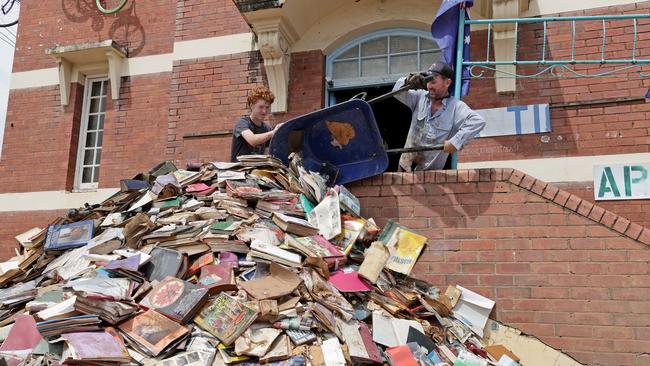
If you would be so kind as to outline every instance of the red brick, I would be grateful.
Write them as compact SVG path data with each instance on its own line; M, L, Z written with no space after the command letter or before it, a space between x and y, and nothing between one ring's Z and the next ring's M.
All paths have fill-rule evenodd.
M565 207L573 211L576 211L582 201L583 200L579 197L574 195L570 195L565 205Z
M355 196L360 197L375 197L380 195L380 187L372 186L362 186L360 187L353 187L352 192Z
M545 273L569 273L568 267L569 267L567 263L531 263L531 269L532 273L536 273L540 274Z
M626 231L630 224L630 221L624 218L619 216L614 225L612 229L622 234Z
M478 182L479 180L479 171L476 169L471 169L467 171L468 173L467 181L470 182Z
M640 235L637 239L640 242L645 244L650 245L650 229L644 228Z
M585 200L583 200L580 204L577 210L577 211L580 215L588 217L591 211L594 206L593 204Z
M581 325L561 325L559 324L555 326L556 334L557 336L566 337L578 337L587 338L593 336L593 327L589 326Z
M447 170L446 172L445 170L446 178L446 182L449 183L454 183L458 182L457 176L458 172L459 171L453 170Z
M512 174L509 179L510 182L516 185L520 185L521 182L525 175L526 174L520 171L514 170Z
M601 207L597 206L593 206L593 207L589 215L589 218L598 223L604 214L606 210Z
M523 274L531 272L531 265L528 263L498 263L496 267L496 274L516 274L523 273Z
M491 274L495 273L495 265L488 263L463 263L461 266L462 273L469 274Z
M638 239L640 235L644 228L640 225L635 223L631 223L627 230L626 229L625 235L633 239Z
M527 175L526 175L518 185L523 188L529 190L531 189L536 180L534 177Z
M541 195L544 191L547 185L548 184L544 182L539 180L536 180L531 188L531 191L536 194Z
M565 206L571 194L565 191L560 190L557 194L555 198L554 197L554 202L562 206Z
M501 179L499 180L505 181L509 181L510 178L514 171L514 169L508 168L502 168L501 171Z
M536 238L532 240L532 249L543 249L547 250L558 249L564 249L568 248L568 244L569 240L560 238Z
M559 191L560 190L556 187L550 184L546 186L542 194L543 197L548 199L550 200L554 200Z
M609 211L606 211L600 221L600 223L610 228L613 226L618 216L614 213Z
M480 275L479 278L480 284L486 286L514 286L514 277L511 275Z
M491 250L495 249L495 240L469 240L467 241L461 241L461 246L462 250L466 251L485 250Z
M482 182L487 182L492 181L491 170L492 169L488 169L484 168L483 169L479 169L479 181Z
M535 287L531 289L531 298L556 299L564 299L569 298L569 288L547 287Z

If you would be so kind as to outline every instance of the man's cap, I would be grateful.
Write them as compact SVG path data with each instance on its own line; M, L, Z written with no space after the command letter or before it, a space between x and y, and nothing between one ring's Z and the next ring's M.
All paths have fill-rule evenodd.
M437 62L437 61L432 63L432 64L427 71L431 73L436 73L441 75L452 80L454 79L454 72L452 68L447 64L443 62Z

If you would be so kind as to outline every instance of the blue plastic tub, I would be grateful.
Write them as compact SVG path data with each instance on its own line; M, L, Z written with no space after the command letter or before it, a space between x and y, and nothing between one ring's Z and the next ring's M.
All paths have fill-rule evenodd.
M338 169L338 173L335 184L343 184L362 179L382 173L388 168L388 158L371 107L366 101L355 99L291 119L279 128L270 143L270 154L288 164L288 155L294 151L303 151L305 169L313 171L321 171L324 165Z

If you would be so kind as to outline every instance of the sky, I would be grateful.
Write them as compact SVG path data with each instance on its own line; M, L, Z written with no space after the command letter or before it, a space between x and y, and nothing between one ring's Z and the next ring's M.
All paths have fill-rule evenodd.
M3 39L10 38L15 44L15 38L12 34L17 34L17 25L7 28L0 28L0 55L0 158L2 154L3 139L5 127L7 106L11 75L14 53L14 47L8 45ZM1 0L0 0L0 4L5 3Z

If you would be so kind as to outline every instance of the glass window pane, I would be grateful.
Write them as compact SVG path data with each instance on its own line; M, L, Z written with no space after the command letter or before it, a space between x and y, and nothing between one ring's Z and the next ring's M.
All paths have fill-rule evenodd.
M94 168L93 181L91 182L96 183L97 183L99 178L99 166L98 166Z
M83 168L82 177L82 183L91 183L92 181L92 169L94 168Z
M91 92L91 96L100 96L101 94L101 92L102 82L97 82L97 81L92 83Z
M387 54L387 37L382 37L377 39L376 39L365 42L361 44L361 56L367 56L382 55Z
M100 111L100 102L102 98L92 98L90 101L90 106L89 113L96 113Z
M391 53L408 52L417 51L417 37L411 36L390 36L390 47Z
M437 50L438 48L437 42L436 44L435 41L423 38L420 38L420 49L421 51L432 50Z
M358 45L349 49L338 56L337 59L351 58L355 58L358 57L358 50L359 46Z
M91 98L90 102L90 106L89 113L94 113L103 112L105 111L106 97L101 97L99 98Z
M426 69L435 61L442 61L441 53L439 52L429 52L425 53L421 53L420 56L420 64L421 69Z
M418 57L416 53L412 55L396 56L391 56L391 66L390 74L404 74L418 71Z
M103 131L99 131L97 137L97 142L95 146L97 147L101 147L102 146L103 138Z
M87 130L97 130L99 125L99 123L98 122L100 117L103 117L103 115L92 115L90 116L89 117L88 126Z
M333 79L337 79L350 78L358 77L358 61L347 61L343 62L337 62L333 63Z
M95 159L94 163L95 165L99 165L100 163L102 151L101 149L97 149L96 151L95 149Z
M84 156L83 165L92 165L94 160L93 158L93 154L94 150L92 149L86 149L84 153Z
M98 119L99 123L98 124L98 128L96 129L103 130L104 126L104 119L105 115L104 114L100 114L99 116L98 114Z
M85 147L90 148L95 147L96 134L98 134L95 132L91 132L86 134L86 140Z
M380 58L378 59L374 59L362 60L361 69L361 76L365 77L372 76L377 76L386 75L387 71L387 58Z

